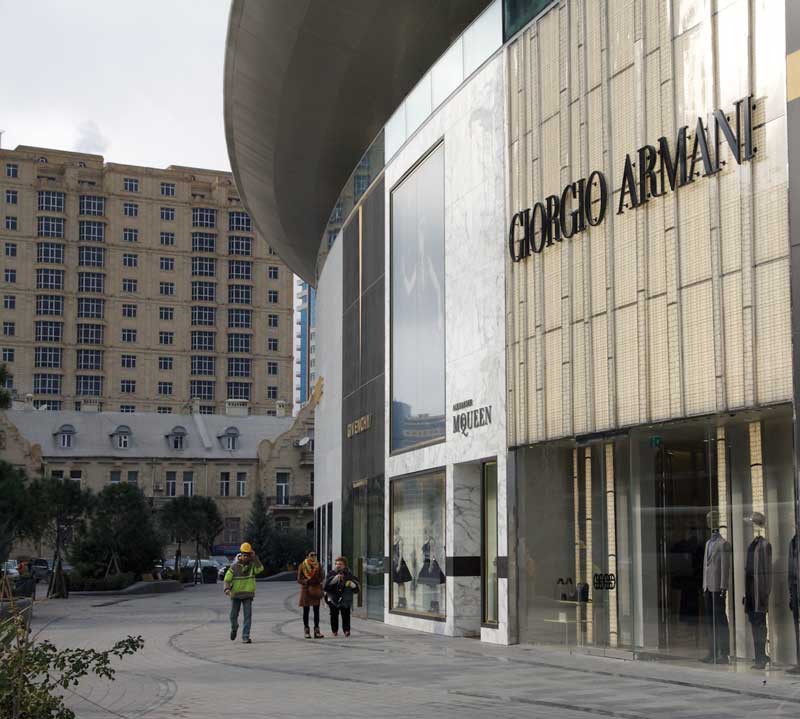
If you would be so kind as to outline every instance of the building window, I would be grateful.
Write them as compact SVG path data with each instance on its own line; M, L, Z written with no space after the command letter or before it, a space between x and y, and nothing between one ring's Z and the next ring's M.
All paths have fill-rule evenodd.
M237 472L236 475L237 480L236 493L237 497L247 497L247 472Z
M65 223L64 218L55 217L39 216L37 219L37 235L42 237L64 238Z
M239 544L241 540L241 517L225 517L224 522L223 539L225 544Z
M138 267L138 255L130 253L123 253L123 267L133 268Z
M79 249L79 266L104 267L105 250L103 247L89 246L81 246Z
M248 285L229 285L228 290L228 302L234 304L252 304L252 287Z
M204 415L213 415L215 412L215 407L212 405L200 405L199 410L199 414Z
M16 243L10 242L5 242L5 257L17 257L17 247Z
M123 190L126 192L139 192L139 180L134 178L123 178Z
M79 482L82 480L82 470L70 470L69 475L69 480Z
M52 191L40 190L38 193L38 211L57 212L64 213L65 199L65 193L56 191Z
M228 376L235 377L251 377L251 364L252 360L250 358L230 357L228 360Z
M170 331L159 331L159 345L174 345L174 332Z
M13 216L6 216L5 221L5 230L16 231L18 228L18 222L17 217Z
M207 276L212 277L216 275L216 261L214 258L198 257L192 257L192 276Z
M97 376L92 376L76 375L76 394L83 396L102 396L103 381L103 377Z
M119 432L118 430L115 434L115 445L117 449L128 449L130 446L130 438L129 433L125 432Z
M121 393L135 393L136 389L136 381L128 379L122 379L120 385L120 389Z
M270 376L278 376L278 362L274 361L267 361L267 374Z
M228 279L235 279L252 280L252 262L243 260L229 260L228 265Z
M160 257L160 271L174 271L175 267L175 259L171 257Z
M228 236L228 253L231 255L235 255L250 256L252 253L252 240L250 237L238 236Z
M8 310L12 310L16 308L16 295L4 295L4 309Z
M160 244L163 246L175 246L175 232L160 232Z
M11 284L16 283L16 269L4 269L4 282Z
M251 219L248 213L243 211L229 211L229 225L228 229L233 232L239 231L252 232Z
M79 221L79 241L104 242L105 230L105 226L102 222L90 221Z
M61 342L63 337L63 322L51 321L40 321L34 322L35 330L35 341L40 342Z
M268 328L278 328L279 324L279 319L278 315L272 314L268 314L267 321L268 319Z
M63 449L69 449L73 447L74 443L75 428L71 425L62 425L59 429L57 434L59 447ZM51 472L51 476L61 478L63 477L63 471L56 470L56 471Z
M216 298L216 283L212 282L198 281L192 281L191 286L191 297L192 301L200 301L213 302Z
M367 188L369 184L369 175L357 174L354 178L354 196L356 201L363 195Z
M56 347L36 347L34 351L34 367L39 368L46 368L57 369L62 367L62 358L63 352L62 348Z
M193 496L193 472L189 471L185 471L183 474L183 496Z
M76 334L78 343L83 344L102 344L104 337L104 326L97 324L78 324Z
M276 266L268 266L268 279L275 280L279 279L279 268Z
M78 298L77 311L78 318L85 318L102 319L104 316L104 300L96 298Z
M137 318L137 304L122 304L122 316L125 318Z
M191 356L191 375L208 375L212 376L216 374L215 365L215 356Z
M123 328L121 331L121 341L124 343L137 343L137 330L129 328Z
M159 282L159 289L160 295L165 296L175 296L176 289L175 288L175 283L171 282Z
M136 355L130 354L121 354L121 366L126 369L135 369L136 367L137 359Z
M62 296L52 295L36 295L36 315L63 315L64 303L64 299Z
M164 396L171 396L173 393L173 383L166 381L159 381L158 384L158 394Z
M162 221L175 221L175 208L171 207L160 207L160 217Z
M158 406L157 409L157 413L162 414L171 414L172 412L172 408L167 406Z
M6 204L10 204L14 205L18 204L18 190L8 190L8 188L5 192L5 200Z
M53 374L37 374L33 374L33 390L34 394L56 395L61 394L61 385L62 379L61 375Z
M278 471L276 474L276 504L280 506L285 506L289 504L289 472L283 471Z
M18 178L18 165L15 163L6 163L5 168L5 176L9 178Z
M174 197L176 194L176 187L175 183L162 182L160 185L160 194L163 196Z
M191 332L191 350L206 351L215 351L215 332L201 331L196 330Z
M129 203L125 202L127 203L123 203L123 215L129 217L138 217L138 203Z
M219 495L222 497L230 497L230 472L220 472L219 489Z
M276 400L278 399L278 387L273 385L267 386L267 399Z
M232 309L228 309L228 326L234 328L252 328L252 310L246 309L230 308Z
M177 473L173 471L169 471L165 473L165 495L168 497L176 497L176 487L177 483L176 481Z
M122 281L122 291L126 293L136 293L138 290L138 280L131 278L124 278Z
M216 235L212 233L196 232L191 233L192 248L192 252L215 252L216 248Z
M165 356L159 356L159 371L169 371L173 370L173 357Z
M228 352L245 353L251 353L251 335L236 333L228 333Z
M190 396L192 399L213 400L215 392L215 382L207 380L190 380Z
M60 243L47 242L37 243L37 262L52 264L64 264L64 245Z
M3 336L15 336L15 323L11 321L3 321Z
M138 233L138 229L134 228L123 228L123 236L122 238L124 242L134 243L138 241L139 234Z
M79 292L83 292L104 293L104 281L105 275L101 273L85 272L80 272L78 275L78 288Z
M50 289L63 290L64 286L64 270L48 269L36 269L36 289Z
M210 208L192 208L192 227L205 227L212 228L216 227L216 209Z
M135 413L135 405L127 404L121 404L119 410L120 412L125 413Z
M10 363L15 361L15 350L12 348L2 348L2 361L5 363Z
M250 383L240 382L227 382L227 393L228 399L234 399L249 400L251 396L251 387Z
M273 352L278 352L278 338L270 337L267 340L267 347L268 351Z
M236 427L228 427L219 438L224 449L228 451L235 451L238 447L238 441L240 433Z
M78 370L103 370L103 352L99 350L92 350L80 349L76 351L76 365Z
M277 304L279 300L278 290L268 290L268 302L273 304Z
M104 216L104 208L105 198L99 196L81 195L79 199L79 215L100 216Z
M216 324L216 308L201 306L193 306L191 309L191 325L212 326Z
M174 321L174 307L165 307L161 306L163 307L159 307L159 316L161 321Z
M119 484L121 480L121 471L116 470L110 471L109 478L109 482L112 484Z

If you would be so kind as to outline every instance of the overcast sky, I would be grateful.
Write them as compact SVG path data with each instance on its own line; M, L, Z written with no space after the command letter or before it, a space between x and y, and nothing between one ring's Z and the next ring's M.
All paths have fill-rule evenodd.
M172 164L230 170L224 137L222 79L229 0L0 0L0 26L4 29L0 49L0 130L4 130L2 146L9 149L23 144L104 154L106 161L160 167Z

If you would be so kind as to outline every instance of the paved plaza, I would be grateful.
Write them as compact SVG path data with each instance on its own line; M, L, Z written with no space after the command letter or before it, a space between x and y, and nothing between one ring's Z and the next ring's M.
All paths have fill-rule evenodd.
M145 640L145 650L121 663L115 683L86 681L70 696L70 704L80 718L135 717L238 718L377 717L456 717L463 719L493 717L617 717L628 719L659 717L796 717L800 715L800 677L787 677L783 672L763 673L582 656L530 646L496 647L471 639L455 639L393 629L380 623L354 620L353 637L333 639L323 621L324 640L303 640L294 584L260 584L254 608L253 644L229 641L226 601L219 585L197 586L175 594L138 597L73 597L66 601L51 600L38 604L34 629L58 645L106 647L127 634L141 634Z

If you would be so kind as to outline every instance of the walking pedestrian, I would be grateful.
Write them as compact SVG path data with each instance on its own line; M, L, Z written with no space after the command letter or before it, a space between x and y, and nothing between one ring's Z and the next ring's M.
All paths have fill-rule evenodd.
M255 577L263 571L263 565L254 552L250 544L246 542L240 546L240 552L233 563L228 569L224 577L224 592L231 600L230 622L231 626L230 637L232 641L236 639L238 628L238 618L241 607L244 616L242 636L242 641L247 644L251 643L250 633L252 620L252 604L256 588L256 581Z
M335 561L334 569L328 572L323 586L330 611L331 630L334 637L338 636L339 622L339 616L341 616L342 629L345 637L349 637L351 632L350 615L354 595L360 591L360 584L349 568L345 557L340 556Z
M297 580L301 587L299 606L303 608L304 637L310 640L309 618L310 610L313 609L314 623L314 638L324 638L319 627L319 607L322 596L322 570L317 560L316 553L311 551L300 565L297 574Z

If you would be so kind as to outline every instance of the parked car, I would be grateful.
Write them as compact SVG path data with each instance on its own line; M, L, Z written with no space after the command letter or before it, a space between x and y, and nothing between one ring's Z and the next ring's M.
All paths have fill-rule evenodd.
M47 559L41 558L33 558L27 561L27 568L31 575L37 582L43 579L48 581L52 573Z
M17 579L20 577L20 573L18 570L18 565L16 560L10 559L4 562L2 568L2 574L9 577L12 581Z

